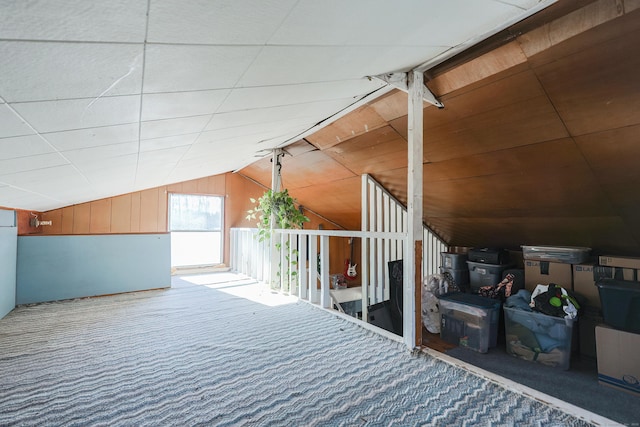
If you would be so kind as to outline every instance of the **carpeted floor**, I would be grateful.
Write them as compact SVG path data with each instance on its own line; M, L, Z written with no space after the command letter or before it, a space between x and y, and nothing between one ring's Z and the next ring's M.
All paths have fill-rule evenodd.
M509 390L469 372L422 353L413 355L401 344L303 302L266 292L255 284L224 272L211 275L176 277L172 289L18 307L0 322L0 425L41 426L192 426L196 425L227 426L344 426L415 425L460 426L480 425L529 426L585 426L586 421L543 402Z

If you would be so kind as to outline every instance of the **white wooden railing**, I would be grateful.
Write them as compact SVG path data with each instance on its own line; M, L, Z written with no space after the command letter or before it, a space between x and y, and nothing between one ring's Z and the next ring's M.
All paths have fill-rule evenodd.
M369 175L365 174L362 177L362 232L372 232L407 233L408 216L406 208L382 186ZM394 245L390 240L376 239L363 240L363 253L367 253L370 260L368 270L362 269L362 277L363 283L369 283L370 304L374 304L389 299L389 281L387 265L389 261L403 259L403 248L399 245ZM440 253L448 249L446 243L424 224L423 229L422 272L424 277L440 273L439 269L441 262Z
M318 303L325 307L329 307L330 272L329 267L329 239L333 237L344 238L357 238L369 243L362 246L374 246L371 242L378 241L405 250L406 240L406 233L349 231L339 230L274 230L271 241L258 242L258 229L250 228L231 228L231 270L244 274L270 284L274 289L297 296L313 303ZM361 269L366 270L371 269L370 262L378 262L377 258L373 258L363 253L361 260Z
M273 288L326 308L331 306L330 295L329 242L331 238L356 238L361 240L360 277L362 285L362 320L367 321L367 307L389 299L390 286L388 266L389 261L401 260L407 249L407 209L368 174L362 175L362 230L357 231L335 230L274 230L271 240L260 242L257 237L259 230L246 228L231 228L231 269L269 284ZM422 274L426 276L439 273L440 253L447 250L447 245L425 225L423 235ZM403 268L403 289L408 283L408 268ZM411 337L405 337L405 341L410 345Z

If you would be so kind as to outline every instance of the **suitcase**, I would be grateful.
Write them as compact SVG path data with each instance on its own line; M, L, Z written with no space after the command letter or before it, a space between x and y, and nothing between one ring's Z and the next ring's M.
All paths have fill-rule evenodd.
M509 263L509 252L504 249L490 248L471 248L468 253L468 260L473 262L497 265L504 265Z

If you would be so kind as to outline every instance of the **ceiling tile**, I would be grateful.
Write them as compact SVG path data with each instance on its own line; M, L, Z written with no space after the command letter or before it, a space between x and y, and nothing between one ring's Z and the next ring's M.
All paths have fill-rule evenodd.
M134 191L134 178L137 166L138 158L136 153L127 155L109 158L108 162L94 160L82 163L77 167L90 182L92 188L98 190L107 190L112 186L120 190L118 194L128 193ZM93 197L90 201L97 198Z
M269 123L273 121L278 121L284 118L290 119L299 118L308 118L312 121L319 122L334 114L350 105L352 101L349 97L348 99L344 99L325 101L303 104L298 104L276 107L272 107L222 113L215 114L207 126L205 130L213 130L262 123Z
M5 39L98 41L144 42L145 32L147 1L115 0L103 1L69 0L52 2L45 0L32 0L30 1L8 1L0 3L0 14L3 18L3 23L0 27L0 38Z
M209 131L205 131L197 138L196 143L207 143L245 136L257 136L256 140L259 141L271 138L278 135L289 136L293 136L312 127L315 123L305 118L294 118L294 119L274 121L269 123L265 123L242 126L230 128L226 128Z
M143 140L140 141L140 152L144 152L148 151L159 150L177 147L191 145L199 135L198 133L192 133L194 134L181 135Z
M541 0L499 0L499 2L507 4L510 4L517 7L526 9L530 9L538 5L540 1Z
M251 156L253 156L255 150L254 139L244 136L242 137L235 137L226 139L222 141L215 141L197 144L193 144L182 158L180 163L181 165L186 161L197 161L198 159L209 158L213 159L217 161L227 155L233 154L235 152L251 152Z
M40 170L63 165L68 164L68 161L64 157L57 153L44 153L46 154L31 155L27 157L23 157L1 160L0 161L0 180L2 180L5 175L34 170Z
M135 170L132 172L127 171L127 174L118 175L114 177L114 173L111 171L106 171L99 173L88 175L91 181L91 194L99 193L103 194L103 197L107 197L111 195L114 187L119 190L118 194L121 195L135 191L135 182L134 178L135 174ZM90 200L96 200L100 198L93 196Z
M269 41L269 44L289 45L384 46L454 46L472 38L475 34L487 32L509 18L523 12L522 8L495 1L480 1L450 0L446 2L435 0L413 0L403 2L402 7L392 7L386 0L358 0L346 2L338 0L331 0L319 2L314 0L301 0ZM384 25L371 25L371 22L379 22L381 10L384 10ZM430 16L437 16L438 19L426 19Z
M193 145L188 154L183 157L178 165L171 173L168 178L170 182L178 182L232 171L246 165L249 159L254 159L255 151L253 144L243 144L240 140L238 143L230 144L220 144L216 150L197 153L198 147L202 147L203 144ZM222 159L229 159L222 164L218 161ZM192 150L195 152L190 156ZM240 153L240 157L235 155Z
M136 141L138 138L138 129L139 125L135 123L121 125L97 127L91 128L67 131L47 133L41 135L60 151L64 151L127 142Z
M61 201L44 194L31 192L14 186L4 185L0 184L0 200L2 200L3 205L18 209L37 210L43 211L49 206L55 206L60 205ZM39 208L33 207L38 206Z
M423 62L433 55L441 52L444 48L421 47L373 46L266 46L260 53L242 77L238 86L258 86L296 84L300 83L358 79L369 76L408 69Z
M202 115L215 113L229 94L230 90L208 90L204 91L182 92L143 95L142 120L144 121L183 117Z
M3 76L0 86L0 95L8 102L39 101L47 100L95 97L109 95L124 95L141 93L141 77L143 45L119 44L27 42L0 41L0 66Z
M233 87L262 48L254 46L198 46L176 45L148 45L146 51L144 93L192 91L229 88Z
M164 42L198 44L250 44L263 45L278 27L296 1L292 0L267 1L263 0L247 0L240 2L225 0L197 0L186 2L179 0L155 0L150 3L148 38L148 42Z
M107 161L99 158L94 158L75 165L80 172L91 179L92 183L97 183L95 177L99 176L103 179L116 179L120 180L124 177L128 177L133 182L132 176L135 172L138 160L138 153L112 157Z
M116 97L103 97L96 100L90 99L81 99L35 102L12 104L16 111L34 128L41 133L73 130L123 124L138 123L140 96L118 96Z
M34 130L21 118L18 116L8 104L0 104L0 138L34 134Z
M210 114L209 115L200 116L162 120L141 122L141 139L150 139L162 137L188 134L193 133L198 133L203 130L211 118Z
M361 79L314 83L243 88L233 89L218 111L224 112L254 108L259 108L290 105L350 98L354 101L359 98L386 85L381 80Z
M61 180L76 180L79 182L87 182L75 167L70 164L65 164L41 169L33 169L15 173L5 174L4 169L0 177L0 182L18 187L24 189L44 194L56 195L55 198L59 198L58 195L59 191L58 184ZM52 158L54 162L60 159ZM38 209L37 206L32 209Z
M139 156L139 169L142 168L155 167L161 165L175 165L182 156L189 148L189 146L180 146L171 148L142 152Z
M29 136L24 136L9 138L4 138L0 139L0 160L5 159L17 158L55 152L54 148L38 135L27 135Z
M100 146L68 151L63 153L65 157L75 164L81 164L92 161L95 159L101 159L103 162L108 163L112 157L122 156L137 153L138 151L138 142L129 142L127 143L123 143Z

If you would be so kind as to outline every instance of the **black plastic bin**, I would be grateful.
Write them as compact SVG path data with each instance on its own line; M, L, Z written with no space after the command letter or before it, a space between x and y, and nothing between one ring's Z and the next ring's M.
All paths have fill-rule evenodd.
M596 282L599 292L602 308L603 319L606 324L620 330L633 333L640 333L640 283L636 282L612 279L601 279Z
M492 248L473 248L469 250L467 255L469 261L478 263L495 264L503 265L505 264L509 264L509 253L506 249Z

